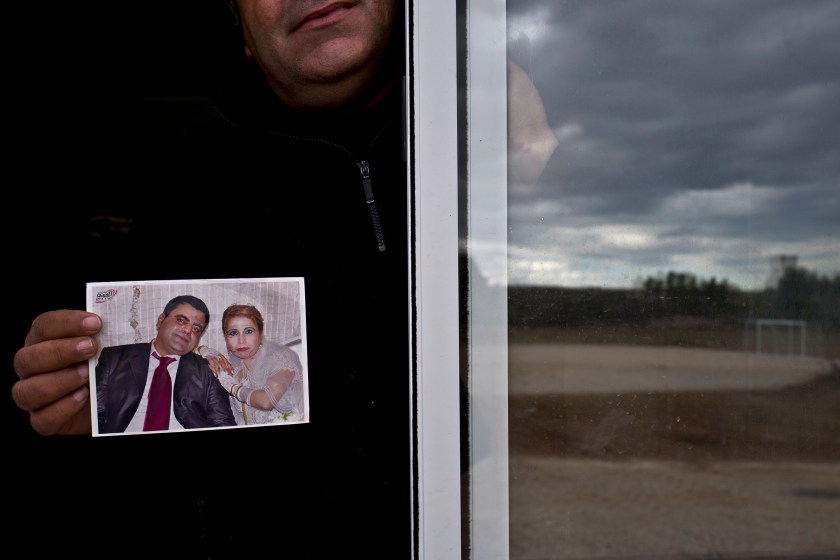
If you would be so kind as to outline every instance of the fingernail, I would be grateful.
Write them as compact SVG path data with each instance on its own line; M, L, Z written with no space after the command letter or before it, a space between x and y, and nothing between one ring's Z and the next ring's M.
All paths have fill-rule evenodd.
M80 378L84 380L89 378L89 369L87 364L82 364L77 367L77 374L78 372Z
M77 344L77 351L84 354L87 354L91 352L93 348L93 345L91 339L85 338Z
M98 331L100 327L100 319L95 316L89 316L83 319L83 328L88 331Z
M88 399L89 391L88 387L82 387L73 392L72 396L75 401L79 402L83 402Z

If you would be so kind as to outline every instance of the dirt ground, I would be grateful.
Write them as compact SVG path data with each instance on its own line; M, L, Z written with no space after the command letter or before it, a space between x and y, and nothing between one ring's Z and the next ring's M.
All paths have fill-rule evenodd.
M840 462L840 371L825 374L803 383L774 389L647 392L624 394L519 395L509 398L510 451L512 455L530 455L618 460L633 459L676 460L693 462L730 460L751 461L817 461Z
M511 348L509 416L510 554L512 560L563 559L718 558L747 559L840 558L840 368L835 361L785 361L771 356L762 375L762 364L749 359L723 377L713 374L738 356L684 353L652 348L633 356L626 348L542 348Z

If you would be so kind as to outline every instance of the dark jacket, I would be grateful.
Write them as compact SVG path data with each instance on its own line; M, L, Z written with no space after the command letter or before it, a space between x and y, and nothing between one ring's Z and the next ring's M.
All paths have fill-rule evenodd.
M144 389L148 372L151 343L140 343L103 348L96 366L96 379L99 433L119 433L124 432L138 408ZM185 429L219 427L236 425L230 408L229 395L218 382L204 359L190 352L180 358L173 388L173 406L176 419Z
M35 315L49 309L84 309L86 282L247 277L303 277L305 282L310 419L308 424L168 433L147 437L43 437L33 433L27 412L14 409L8 413L9 457L25 458L15 482L30 499L16 505L19 520L42 519L45 511L60 524L16 523L14 530L21 540L37 542L43 554L66 554L67 543L85 541L85 555L96 558L173 556L192 559L257 557L332 558L356 557L400 559L410 557L412 461L410 322L408 199L400 91L378 107L351 115L293 113L273 98L252 62L244 59L211 102L203 103L209 88L178 77L198 75L194 59L211 57L205 47L219 29L202 25L201 15L216 4L227 14L227 2L171 2L162 18L159 8L133 2L108 4L108 10L64 8L46 22L41 42L18 59L32 71L17 79L10 106L14 122L24 125L9 133L14 197L3 222L6 262L15 270L7 346L19 348ZM357 160L366 160L387 249L380 252ZM170 259L164 270L149 262L155 255ZM148 518L163 516L158 532L150 530ZM160 65L180 53L177 65ZM241 30L224 23L241 41ZM394 56L406 58L401 42Z
M57 193L48 205L33 188L23 194L10 243L27 254L19 316L28 323L43 309L83 308L86 282L219 278L304 277L305 287L310 423L300 425L180 432L157 436L89 438L71 444L59 438L42 438L31 445L43 448L43 465L63 461L65 489L51 471L31 482L44 504L73 503L78 486L66 484L67 477L87 481L97 496L96 545L135 543L138 555L156 542L170 542L171 552L186 558L229 558L283 553L299 558L409 558L411 549L412 427L408 197L400 91L376 107L353 115L300 115L286 109L274 98L252 64L212 99L211 119L164 140L156 138L141 149L79 135L30 168ZM381 250L358 162L367 162L385 250ZM146 519L163 502L167 518L163 536L147 540ZM169 258L163 270L150 264L151 255ZM162 481L149 477L159 467L169 474ZM76 525L84 534L91 519L80 519ZM28 444L20 455L39 457ZM83 462L64 461L69 455Z

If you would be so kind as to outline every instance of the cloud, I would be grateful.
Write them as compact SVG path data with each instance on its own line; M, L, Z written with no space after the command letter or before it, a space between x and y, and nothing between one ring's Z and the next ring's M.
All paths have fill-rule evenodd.
M767 209L771 208L782 198L783 194L780 190L768 187L758 187L748 183L738 183L724 188L715 190L711 189L701 190L690 189L669 195L663 202L662 211L670 216L672 220L681 221L693 219L707 219L713 217L721 217L729 219L746 219L758 213L764 213Z
M801 265L825 274L840 272L840 119L840 33L840 3L830 0L797 3L775 0L644 1L522 0L508 3L509 56L525 69L541 94L547 119L560 143L537 185L511 185L508 194L508 219L514 251L510 256L511 282L555 281L594 285L604 281L630 283L633 277L681 266L704 276L726 277L747 287L764 287L771 256L783 251L797 254Z
M554 131L555 135L560 142L572 140L582 135L584 131L582 125L575 123L567 123L562 125Z

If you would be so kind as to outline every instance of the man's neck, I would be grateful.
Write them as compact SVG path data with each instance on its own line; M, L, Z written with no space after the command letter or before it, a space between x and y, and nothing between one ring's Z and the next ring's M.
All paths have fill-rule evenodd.
M369 78L358 78L338 82L334 84L314 84L306 88L291 91L268 78L268 83L275 95L289 108L305 113L329 113L335 115L345 115L355 113L377 105L399 86L401 77L396 68L387 72L380 72Z
M160 356L171 356L176 358L180 358L180 354L175 354L168 352L159 345L159 341L155 338L152 342L152 350L156 352Z

